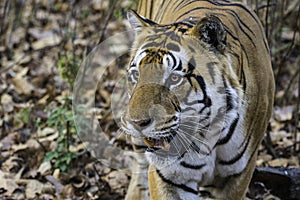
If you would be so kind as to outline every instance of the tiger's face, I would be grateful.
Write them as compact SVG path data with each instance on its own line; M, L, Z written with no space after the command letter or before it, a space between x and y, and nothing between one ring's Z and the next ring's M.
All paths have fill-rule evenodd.
M152 153L171 156L181 156L190 148L197 148L198 153L208 155L220 136L218 135L218 131L211 133L209 129L220 130L222 125L222 119L225 119L226 105L226 93L222 79L222 69L217 66L230 65L227 60L225 62L221 52L224 38L212 38L215 37L222 37L217 34L212 36L202 36L205 37L211 37L212 42L204 41L198 30L204 25L191 22L166 25L158 25L133 13L131 17L132 24L137 29L138 33L132 58L127 71L128 88L130 100L127 108L121 120L124 131L131 136L142 138L148 147L148 152ZM216 120L216 116L219 116L219 123L212 124L212 120ZM212 93L214 97L212 102Z

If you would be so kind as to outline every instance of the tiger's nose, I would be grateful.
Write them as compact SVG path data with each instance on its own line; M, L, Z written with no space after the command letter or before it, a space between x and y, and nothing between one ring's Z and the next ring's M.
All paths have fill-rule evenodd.
M142 120L132 120L131 122L135 127L139 129L144 128L148 126L152 123L152 119L144 119Z

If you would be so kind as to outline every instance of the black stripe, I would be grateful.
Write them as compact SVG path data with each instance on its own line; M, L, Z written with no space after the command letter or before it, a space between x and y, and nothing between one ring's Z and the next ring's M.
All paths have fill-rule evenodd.
M169 130L170 129L177 126L177 124L174 124L168 127L165 127L159 130L162 131ZM159 126L166 123L165 121L164 123L156 125Z
M179 10L180 10L183 5L181 5L187 1L182 1L178 4L177 4L174 10L174 11Z
M168 121L165 122L167 123L171 123L169 122L176 121L177 120L177 116L175 116L171 117Z
M149 18L147 15L148 10L147 6L148 7L147 5L149 4L147 3L146 2L144 11L146 16L143 17L148 18ZM152 2L151 3L152 5Z
M179 26L185 26L189 28L191 28L196 24L192 22L194 21L180 21L182 22L173 23L172 25L176 27L177 28Z
M213 104L211 104L211 99L209 98L205 98L201 100L197 100L189 102L188 103L188 98L184 98L186 99L183 99L183 102L187 105L192 106L190 105L200 104L204 104L204 108L201 109L200 113L202 113L204 109L208 108L209 107Z
M173 101L171 101L172 105L173 105L176 112L181 112L181 108L180 105L175 104Z
M225 88L226 98L226 111L229 111L233 109L234 107L234 101L232 95L229 90L229 85L228 87L227 81L226 81L224 76L222 76L222 80Z
M185 73L192 73L194 70L196 66L196 63L194 57L193 57L189 60L188 65L188 71Z
M207 96L206 91L206 85L204 80L202 76L196 75L191 75L191 77L193 77L198 83L201 88L202 91L204 96L204 100Z
M159 170L156 170L157 173L162 180L167 183L171 185L181 189L187 192L192 193L196 195L198 195L198 191L183 184L179 184L175 183L172 181L164 177Z
M200 149L198 145L193 142L192 142L190 146L190 148L199 154L206 155L208 156L210 152L205 152ZM206 148L210 150L211 149L209 145L205 143L201 143L201 145L206 147ZM201 134L200 132L199 134Z
M241 4L233 3L227 4L223 4L219 2L213 2L209 0L209 2L215 5L228 6L235 6L242 9L248 13L256 22L257 24L261 24L260 23L250 10ZM261 30L262 32L264 31L262 30Z
M170 67L174 70L176 67L177 66L177 61L174 55L173 55L173 53L170 52L169 54L171 57L174 63L174 65ZM180 60L180 62L182 61ZM169 48L169 47L166 47ZM168 46L168 45L167 45ZM168 49L169 50L169 49Z
M181 71L182 71L183 67L182 66L182 62L181 59L178 65L174 70Z
M229 11L228 14L232 15L236 20L237 18L237 24L240 29L246 36L251 42L255 48L256 46L254 42L247 32L243 29L240 23L245 26L248 30L254 34L250 28L240 19L236 13L237 12L232 11L231 9L217 8L201 7L196 7L182 14L178 17L177 17L176 21L180 19L182 17L189 14L191 12L199 10L216 10L221 11Z
M202 9L206 9L210 10L210 8L204 7L198 7L191 9L185 12L179 16L177 17L175 21L177 21L184 16L190 16L188 14L191 12Z
M191 1L181 1L183 2L187 2L187 4L181 5L181 6L176 8L174 11L179 10L187 6L188 6L193 3L198 2L200 1L198 0L195 0Z
M239 44L242 49L243 52L245 53L247 61L249 60L248 55L246 51L244 46L239 39L238 37L237 39L237 37L232 34L234 33L231 33L229 28L224 25L225 28L227 33L235 40L238 41Z
M153 12L152 14L153 10L153 3L152 1L150 7L149 12L150 10L149 18L152 19L152 16Z
M158 13L156 13L155 20L155 21L159 21L160 22L162 18L163 18L165 13L169 13L165 10L169 8L169 5L171 1L169 1L168 0L167 5L164 5L165 3L163 0L159 7L160 9ZM164 10L160 10L164 7L163 6L165 6ZM158 18L159 16L160 18L160 19Z
M237 19L238 19L237 22L237 24L240 29L247 37L251 42L256 49L256 46L250 35L243 29L240 23L242 23L242 25L246 27L253 35L255 37L256 37L253 31L242 21L234 11L231 11L235 14L229 13L233 16Z
M206 115L204 119L203 117L199 122L201 125L201 123L206 121L210 118L211 112L210 110ZM199 112L200 114L202 113L200 112Z
M243 86L243 90L246 91L247 85L246 78L244 70L243 65L241 65L241 78L240 82L241 82Z
M222 145L227 143L231 138L234 132L237 125L239 119L239 115L238 115L231 124L227 133L225 137L219 140L216 145Z
M196 17L194 21L194 17L192 20L190 18L188 18L186 19L180 23L184 23L188 25L188 27L192 27L196 25L197 24Z
M244 141L246 141L246 145L245 143L243 150L237 154L232 159L228 160L221 160L220 159L219 164L224 165L231 165L235 163L240 159L242 158L244 154L247 149L248 146L250 142L250 138L246 137L248 138L244 138Z
M199 112L201 115L203 113L205 109L210 108L208 106L204 106ZM197 103L204 103L205 105L204 101L200 102Z
M239 177L241 174L242 176L243 171L247 168L248 165L245 165L245 168L243 169L239 172L234 173L226 177L226 180L230 180L228 179ZM253 157L255 155L256 155L257 148L259 147L260 143L257 143L247 162L248 164L249 162Z
M270 56L270 50L268 44L268 43L265 38L263 40L265 47L267 50Z
M211 1L209 2L215 5L228 7L226 6L236 6L240 8L244 8L242 9L247 12L247 13L251 15L251 16L257 23L258 25L259 23L253 14L245 7L239 4L223 4L219 2L211 2ZM229 11L227 10L229 10L233 12L235 17L239 20L242 24L243 25L254 35L255 35L253 31L242 21L237 13L232 9L224 8L220 8L223 10Z
M157 25L157 23L147 18L143 18L144 21L152 26Z
M144 152L148 147L144 145L137 145L133 143L132 144L133 148L135 152Z
M190 105L198 103L202 103L206 106L204 107L209 107L213 104L212 103L211 99L207 96L206 89L206 85L204 80L202 76L197 75L193 74L187 74L186 76L191 86L192 84L191 78L194 78L198 83L201 89L203 94L203 98L202 100L198 100L191 102L186 102L188 106L189 105Z
M206 164L196 165L192 165L187 163L183 161L179 163L181 164L179 165L181 165L186 168L194 169L195 170L199 170L203 168L205 165L206 167Z
M259 27L261 33L263 34L264 32L264 30L263 30L260 22L253 14L250 10L243 5L241 4L231 3L233 4L221 4L217 2L218 5L229 6L235 6L242 9L248 13L255 21ZM270 52L267 41L264 38L263 40L264 44L266 49ZM212 1L211 3L213 3Z

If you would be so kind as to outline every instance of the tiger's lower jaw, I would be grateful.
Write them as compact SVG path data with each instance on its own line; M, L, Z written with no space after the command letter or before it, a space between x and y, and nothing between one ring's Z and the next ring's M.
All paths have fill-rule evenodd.
M169 133L165 133L161 136L158 132L157 136L158 135L157 137L144 137L143 140L145 144L148 148L147 151L152 152L159 152L157 151L169 152L171 147L171 143L174 138L176 137L177 133L173 130L172 129Z
M171 136L165 137L155 138L149 137L143 138L144 143L148 146L149 151L156 151L160 149L167 151L169 151L170 147L170 143L173 137L173 136L169 135Z

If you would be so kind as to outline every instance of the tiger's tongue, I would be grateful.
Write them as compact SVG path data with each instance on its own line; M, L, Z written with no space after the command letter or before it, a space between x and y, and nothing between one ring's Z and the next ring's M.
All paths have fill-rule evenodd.
M149 147L151 148L154 147L163 149L167 151L169 150L170 146L170 145L166 140L162 139L158 139L152 140L145 138L143 139L145 144Z

